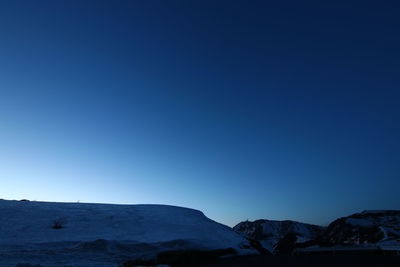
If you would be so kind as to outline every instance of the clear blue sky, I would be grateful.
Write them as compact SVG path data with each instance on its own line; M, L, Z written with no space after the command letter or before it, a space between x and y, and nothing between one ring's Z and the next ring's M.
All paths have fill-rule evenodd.
M197 208L215 220L231 225L247 219L292 219L324 225L336 217L367 209L400 209L400 4L396 1L119 1L0 1L0 198L115 203L161 203Z

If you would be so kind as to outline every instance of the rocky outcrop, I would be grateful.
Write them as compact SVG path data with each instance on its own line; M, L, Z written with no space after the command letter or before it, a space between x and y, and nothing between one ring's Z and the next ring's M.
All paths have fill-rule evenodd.
M332 246L343 245L347 246L365 244L383 242L390 242L395 243L400 242L400 211L396 210L380 210L376 211L365 211L351 215L347 217L340 218L331 223L326 230L321 239L321 245L328 246Z
M281 221L261 220L241 222L232 229L249 239L256 240L266 249L275 254L279 253L283 253L287 254L296 249L306 249L310 247L316 248L343 247L355 248L361 246L374 246L380 249L395 249L400 248L400 210L368 210L338 219L332 222L328 227L324 227L292 221Z
M273 253L282 252L286 253L289 250L296 245L312 241L318 238L325 229L324 227L292 221L257 220L253 222L249 221L241 222L233 228L235 231L243 236L259 241L265 249L267 249Z

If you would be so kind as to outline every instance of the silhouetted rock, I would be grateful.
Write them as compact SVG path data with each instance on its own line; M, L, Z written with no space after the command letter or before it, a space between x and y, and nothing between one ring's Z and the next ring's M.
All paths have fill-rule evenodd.
M297 235L294 233L289 233L286 235L281 239L278 242L275 246L275 252L279 254L289 254L294 250L296 243L297 239Z

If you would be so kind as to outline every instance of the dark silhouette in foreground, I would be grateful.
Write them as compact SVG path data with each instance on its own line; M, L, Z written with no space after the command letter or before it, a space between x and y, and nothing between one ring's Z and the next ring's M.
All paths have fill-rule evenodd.
M282 267L396 267L400 266L400 256L363 255L301 255L297 256L289 255L277 255L273 256L259 255L252 255L250 256L242 256L222 259L217 262L208 264L198 265L196 266L207 267Z
M156 259L148 260L134 260L128 261L123 264L123 267L144 266L151 266L165 264L174 267L199 266L216 262L222 258L220 257L231 256L236 255L236 251L231 248L226 249L210 250L207 251L199 250L180 250L168 251L162 252L157 255Z

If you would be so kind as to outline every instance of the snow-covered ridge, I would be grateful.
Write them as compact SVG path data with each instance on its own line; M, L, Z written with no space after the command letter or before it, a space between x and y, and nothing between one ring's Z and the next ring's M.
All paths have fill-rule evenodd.
M96 266L92 262L103 262L105 253L115 256L106 256L107 260L114 259L117 263L123 256L127 259L146 256L168 249L207 249L233 248L240 253L251 253L251 249L242 249L249 244L245 239L226 226L215 222L208 218L201 212L193 209L164 205L124 205L102 204L72 203L62 203L27 201L14 201L0 200L0 266L7 266L6 257L10 261L18 262L18 251L25 251L24 256L31 254L40 260L36 263L51 262L56 259L61 261L78 257L83 262L88 258L92 264L74 265L73 261L70 266ZM37 251L47 252L39 255ZM113 266L111 265L97 265L101 266ZM72 252L75 256L71 257Z

